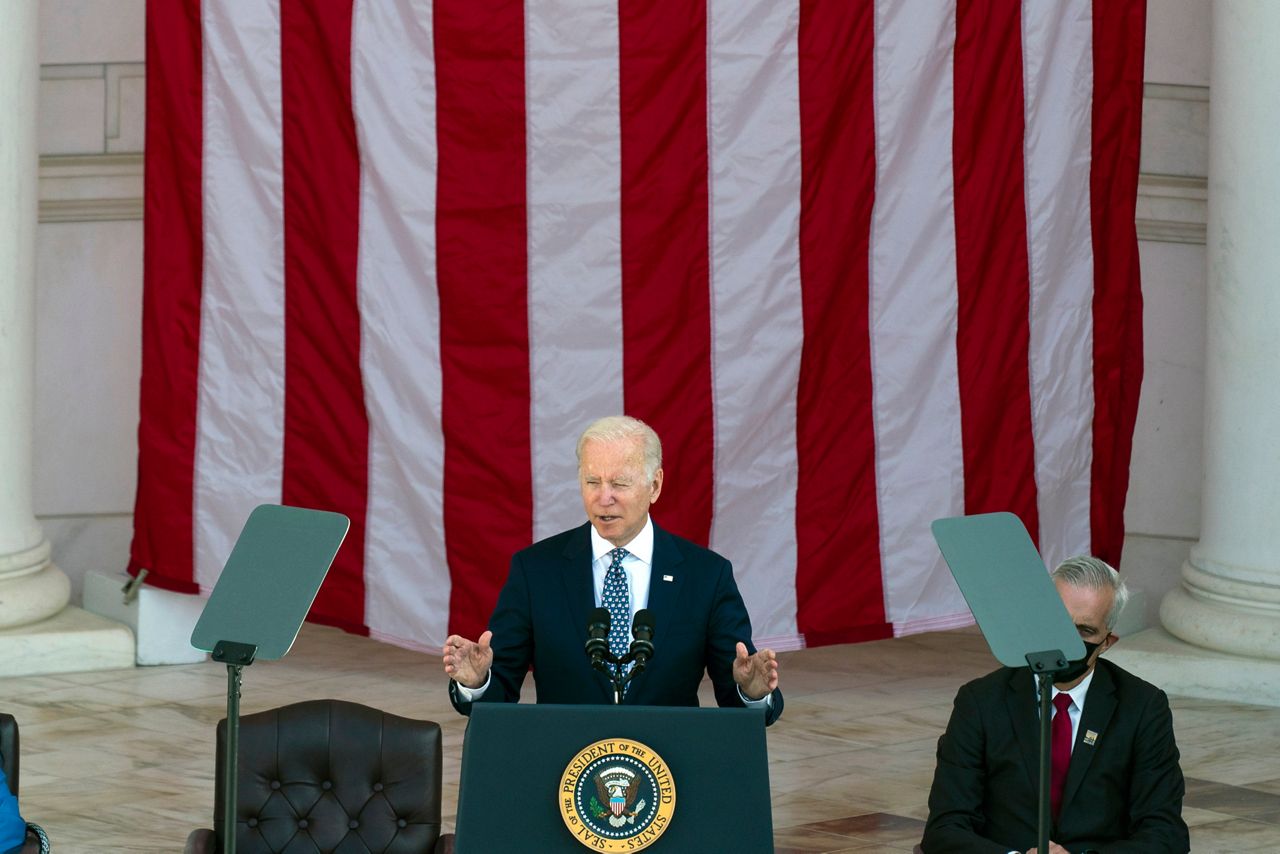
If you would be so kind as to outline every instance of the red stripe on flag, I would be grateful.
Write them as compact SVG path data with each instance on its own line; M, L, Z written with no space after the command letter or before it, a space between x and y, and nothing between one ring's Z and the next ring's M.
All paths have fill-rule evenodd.
M194 579L193 507L203 242L202 191L202 42L200 0L149 4L146 31L147 88L143 303L138 478L129 573L148 568L150 583L179 592L199 592Z
M713 509L713 424L708 216L707 41L705 0L657 0L619 5L621 168L621 229L624 405L628 413L647 421L663 439L665 473L671 485L654 512L666 528L702 544L708 543Z
M1039 533L1029 375L1029 270L1023 169L1024 109L1020 6L1003 0L962 0L957 8L954 74L955 114L953 141L958 304L957 358L963 449L966 514L1008 510L1019 516L1035 541Z
M531 403L527 283L524 8L519 0L474 0L468 3L434 4L434 31L437 86L437 265L441 328L442 413L445 448L444 471L444 527L452 584L448 630L474 638L486 626L513 552L528 545L532 537Z
M311 610L310 619L358 632L364 630L363 559L368 476L368 428L360 366L360 322L357 298L357 263L360 171L350 88L351 3L282 0L280 9L282 66L285 304L285 390L282 501L287 504L341 512L351 519L350 531Z
M869 242L876 176L873 73L874 13L873 4L835 4L804 0L800 5L799 72L802 171L801 176L800 258L804 335L797 398L797 626L808 646L891 637L892 629L885 617L876 486L874 424L869 323Z
M1129 482L1129 465L1142 376L1142 298L1135 218L1139 163L1146 7L1144 0L1111 0L1093 3L1093 80L1092 155L1090 186L1094 268L1093 331L1094 403L1091 508L1092 551L1114 565L1119 565L1124 537L1124 508Z

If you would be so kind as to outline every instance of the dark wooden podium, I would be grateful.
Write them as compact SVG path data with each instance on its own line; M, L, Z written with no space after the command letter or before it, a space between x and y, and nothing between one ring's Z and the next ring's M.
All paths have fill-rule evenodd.
M773 838L764 717L759 710L628 706L475 704L464 741L455 842L457 854L495 854L536 851L643 850L653 852L773 852ZM577 839L561 813L569 808L574 777L569 766L580 766L584 796L593 795L592 767L587 749L602 742L629 745L642 778L646 761L662 775L668 774L675 801L656 839L639 837L587 844L595 835L580 828ZM604 757L607 767L627 764Z

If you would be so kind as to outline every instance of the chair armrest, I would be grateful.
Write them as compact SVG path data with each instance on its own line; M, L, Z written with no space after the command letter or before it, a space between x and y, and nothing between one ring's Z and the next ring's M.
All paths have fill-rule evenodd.
M217 848L216 834L210 829L201 828L192 831L187 838L183 854L216 854Z
M451 833L449 834L443 834L438 840L432 854L453 854L454 848L455 835Z

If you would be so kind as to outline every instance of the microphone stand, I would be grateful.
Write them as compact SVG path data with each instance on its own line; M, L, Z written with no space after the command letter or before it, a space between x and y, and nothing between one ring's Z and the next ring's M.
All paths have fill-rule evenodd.
M593 658L592 663L593 668L607 674L613 687L614 704L621 704L626 687L633 678L644 670L652 653L637 655L636 647L642 641L633 641L631 650L623 656L618 657L609 652L598 658ZM624 674L622 669L633 662L634 666Z
M633 625L633 640L627 653L622 656L615 656L608 648L607 637L609 630L608 620L598 621L593 614L593 621L589 626L585 650L591 658L592 667L606 675L613 687L614 705L621 705L626 687L634 677L643 671L653 654L652 624L637 623ZM624 673L624 667L629 664L634 665Z

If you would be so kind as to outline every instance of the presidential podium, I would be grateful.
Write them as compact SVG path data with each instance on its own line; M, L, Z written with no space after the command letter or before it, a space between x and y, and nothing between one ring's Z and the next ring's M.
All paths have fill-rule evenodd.
M475 703L464 740L455 841L457 854L500 854L506 852L640 851L665 852L773 852L773 839L764 717L760 710L629 706L535 705Z

